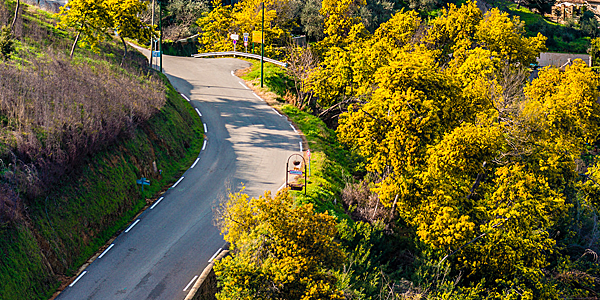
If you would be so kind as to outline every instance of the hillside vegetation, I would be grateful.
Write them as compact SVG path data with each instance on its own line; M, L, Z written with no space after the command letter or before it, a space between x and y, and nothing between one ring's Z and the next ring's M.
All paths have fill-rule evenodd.
M57 20L47 13L22 4L22 9L13 32L13 47L0 63L0 290L2 299L45 299L84 262L131 219L164 186L172 182L195 159L202 143L202 123L187 102L178 95L163 76L148 71L146 58L130 52L123 66L119 66L124 51L111 40L100 44L95 52L79 48L71 60L68 55L75 33L56 29ZM0 26L11 23L15 2L0 2ZM134 181L142 177L150 178L152 184L143 195Z

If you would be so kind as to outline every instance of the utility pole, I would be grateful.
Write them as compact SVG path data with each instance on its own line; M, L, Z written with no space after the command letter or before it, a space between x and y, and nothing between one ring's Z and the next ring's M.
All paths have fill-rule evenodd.
M162 57L163 56L162 49L162 8L162 3L163 2L159 1L159 22L160 32L159 43L160 61L160 72L163 72Z
M150 67L153 68L153 60L154 42L154 22L155 4L155 0L152 0L152 6L151 23L151 27L152 33L150 43L151 43L150 56Z
M265 43L264 34L264 21L265 7L265 3L263 0L262 7L262 20L261 39L262 40L261 47L261 88L263 88L263 84L264 76L263 71L264 73L264 41Z

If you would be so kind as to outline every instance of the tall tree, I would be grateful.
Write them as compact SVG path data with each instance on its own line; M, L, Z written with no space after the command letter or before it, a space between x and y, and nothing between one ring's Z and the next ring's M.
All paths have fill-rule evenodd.
M142 43L145 43L149 41L151 37L152 29L139 18L139 14L146 10L147 6L146 4L139 0L106 0L106 4L111 18L111 25L115 33L119 36L125 51L121 62L121 66L127 54L127 43L125 42L125 38L131 38L136 39Z
M96 50L99 43L109 37L115 32L119 35L125 49L125 56L127 53L127 46L123 38L133 38L145 42L150 38L151 30L147 25L140 20L139 14L146 9L146 5L139 0L127 0L123 1L113 0L74 0L68 2L67 5L63 6L58 14L60 21L56 26L61 28L69 27L75 29L77 35L73 44L70 55L72 58L76 45L81 37L84 46L88 46L93 49Z
M213 0L212 5L213 9L208 12L203 13L203 16L196 21L201 30L199 41L203 50L207 52L214 51L230 51L229 47L230 41L229 42L230 27L232 26L233 20L231 16L232 10L230 6L223 6L220 0Z
M106 1L86 0L75 0L67 2L67 5L61 7L60 11L57 15L61 21L56 26L60 28L73 28L77 34L71 49L70 56L72 57L76 46L81 38L83 46L88 46L93 49L96 49L97 45L108 37L108 29L112 27L112 21L109 10L106 6Z

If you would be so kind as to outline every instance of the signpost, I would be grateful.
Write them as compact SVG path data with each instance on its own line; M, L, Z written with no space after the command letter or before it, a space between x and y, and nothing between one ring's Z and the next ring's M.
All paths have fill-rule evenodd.
M233 41L234 47L234 53L236 50L236 44L238 39L239 41L239 35L237 34L231 34L231 36L230 36Z
M144 185L150 185L150 181L145 178L141 177L143 178L136 180L136 183L142 185L142 194L144 190Z
M249 37L249 33L243 33L244 41L245 50L246 54L248 52L247 49Z
M263 84L264 76L263 71L264 73L264 26L265 20L265 4L264 0L263 0L262 5L262 16L261 35L261 88L264 88Z

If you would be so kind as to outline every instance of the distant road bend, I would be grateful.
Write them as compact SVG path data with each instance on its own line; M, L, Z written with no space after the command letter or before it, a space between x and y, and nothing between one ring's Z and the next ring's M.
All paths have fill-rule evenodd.
M97 259L82 272L71 285L60 294L57 299L98 299L105 300L132 299L184 299L191 286L211 258L224 243L219 231L213 224L213 207L226 196L229 190L236 191L243 185L250 196L258 196L266 190L277 191L285 181L285 163L288 156L299 151L300 138L293 130L285 117L279 115L249 89L232 71L247 67L249 63L232 58L214 59L163 56L163 63L165 72L176 89L190 100L191 104L202 117L206 130L206 142L196 162L158 202L132 222Z

